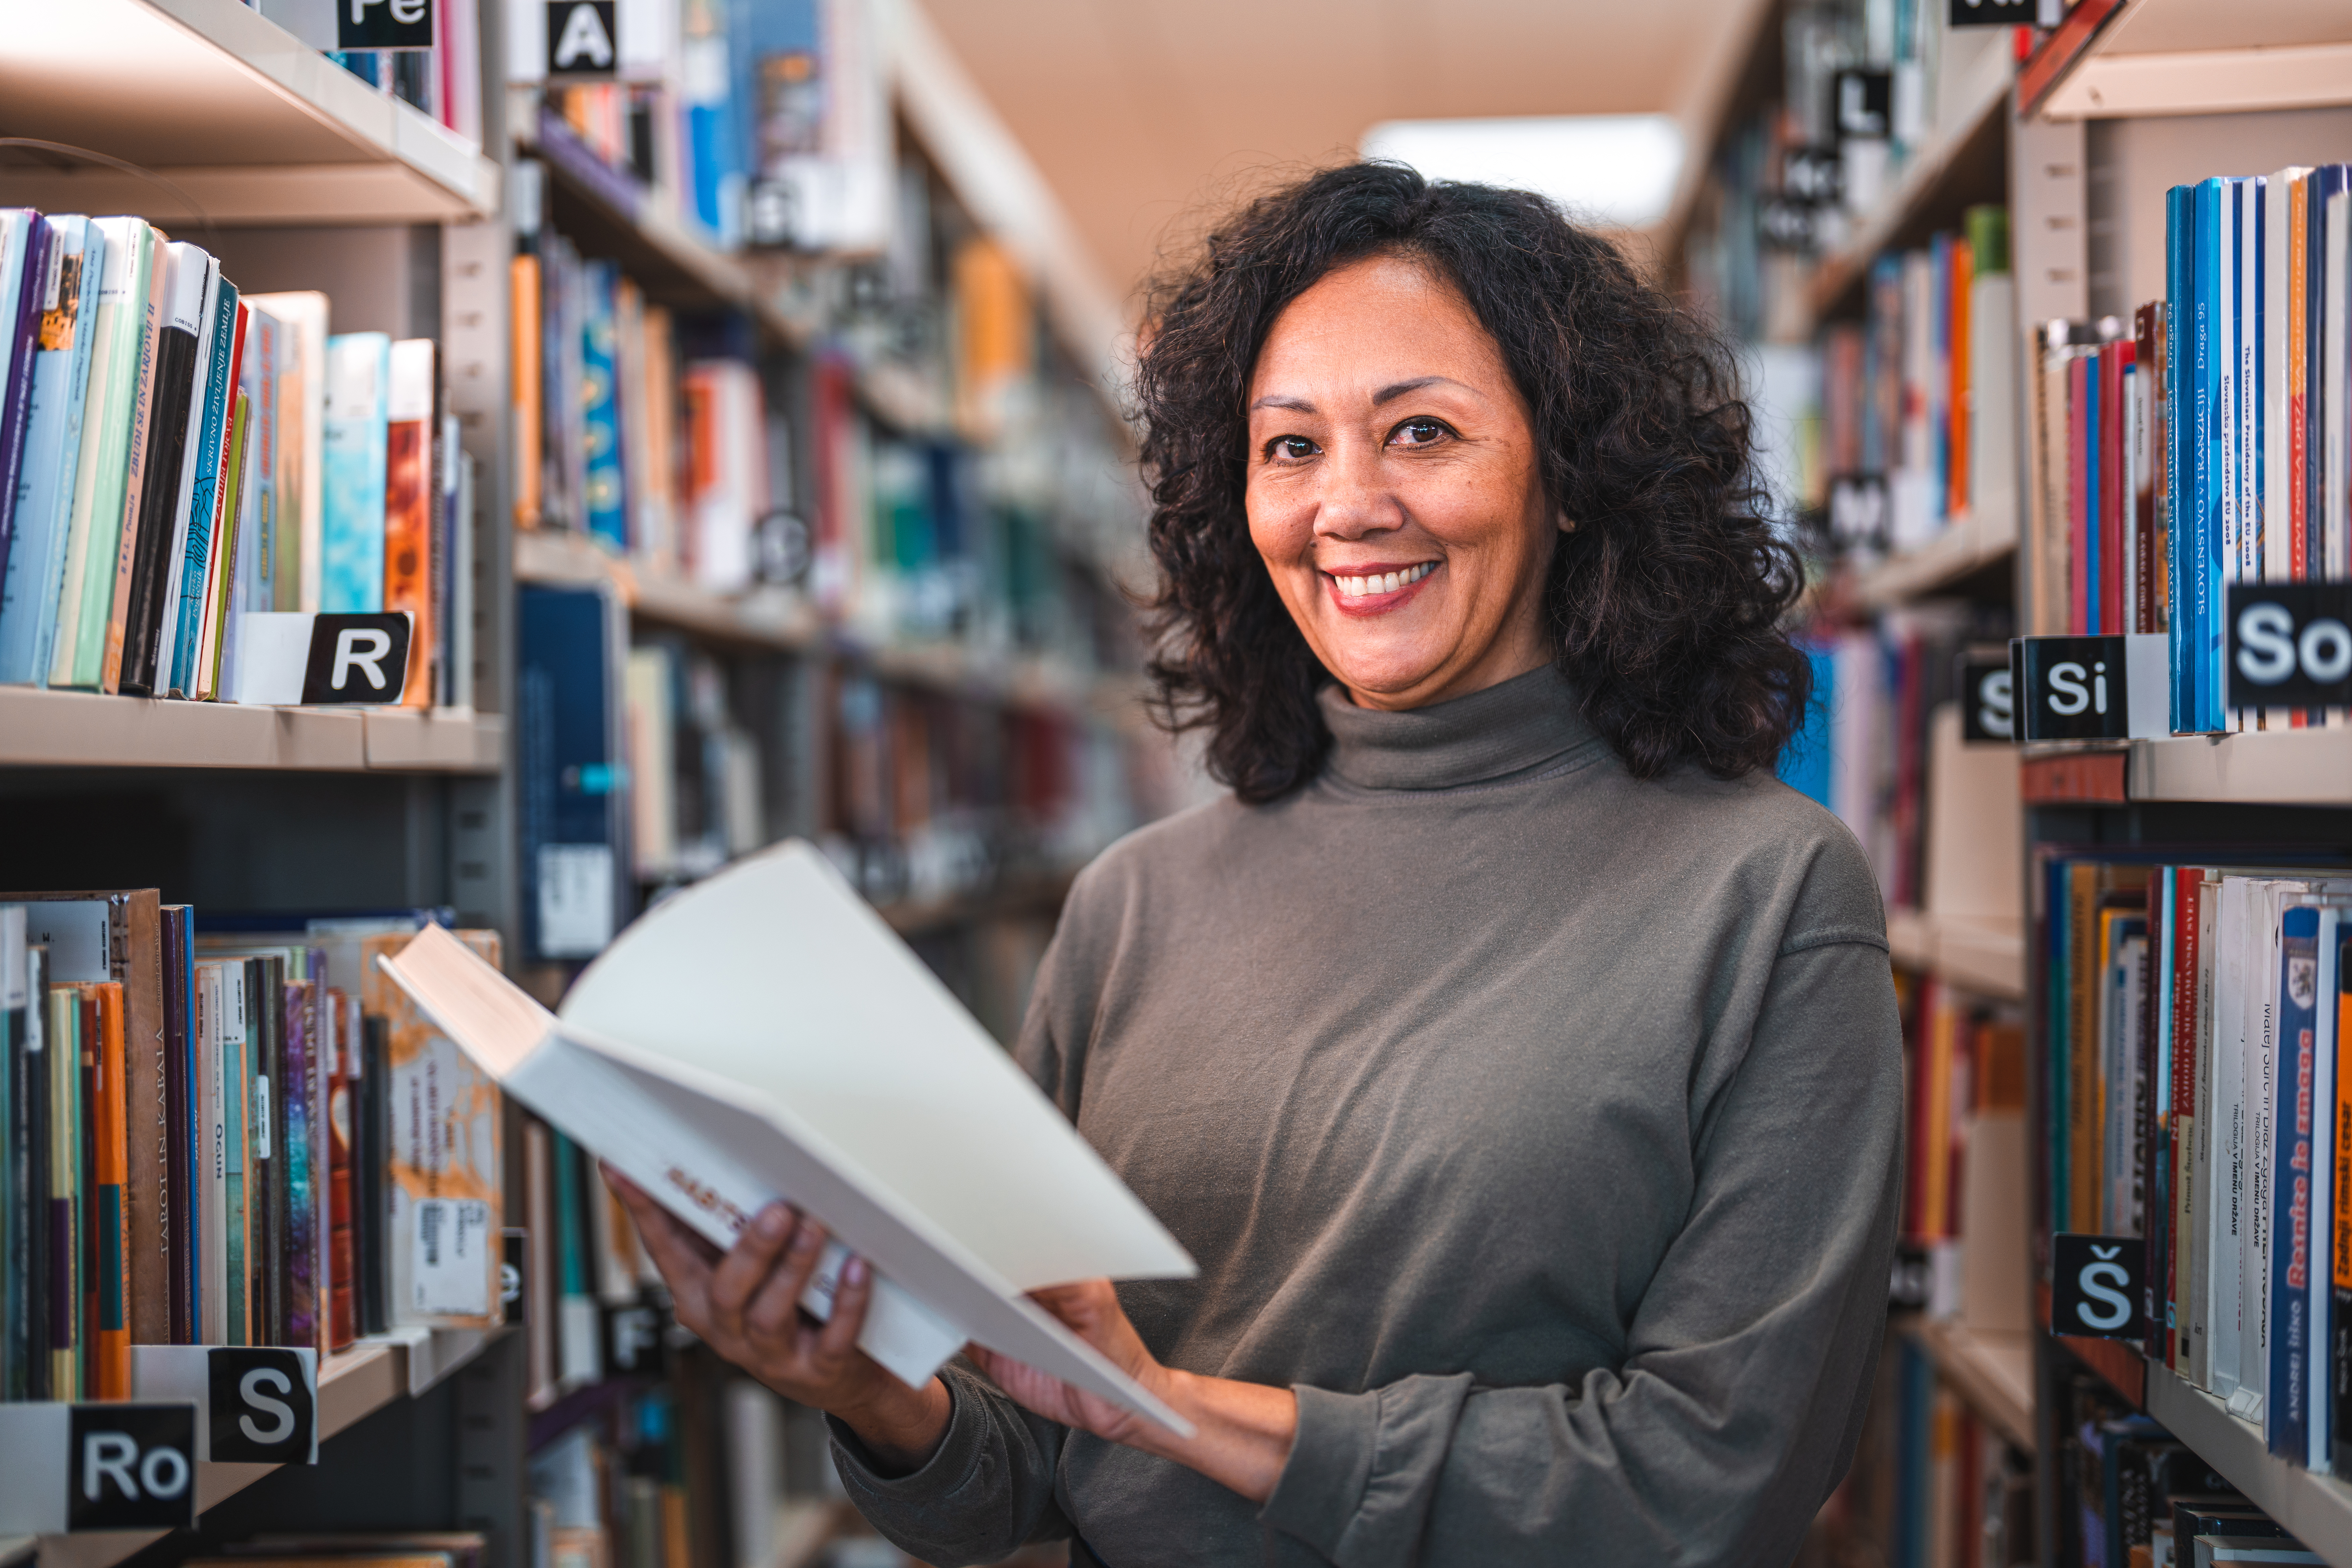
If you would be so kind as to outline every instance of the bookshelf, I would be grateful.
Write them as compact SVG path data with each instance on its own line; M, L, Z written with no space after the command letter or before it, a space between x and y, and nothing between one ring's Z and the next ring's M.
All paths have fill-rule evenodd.
M2335 1564L2352 1561L2352 1487L2336 1479L2315 1476L2269 1453L2256 1426L2229 1413L2223 1403L2158 1365L2147 1368L2146 1412L2203 1457L2260 1507L2313 1551Z
M2144 117L2263 111L2352 102L2352 27L2340 8L2317 0L2263 0L2221 9L2187 0L2082 0L2021 71L2018 87L2025 107L2050 119Z
M74 5L11 6L8 47L0 62L0 95L8 101L8 132L92 149L150 168L185 191L215 225L443 223L481 218L499 210L501 168L483 149L404 102L377 92L238 0L75 0ZM158 199L152 184L94 163L64 170L27 168L13 153L0 173L0 201L53 211L144 211ZM158 220L201 227L184 205L169 196Z
M252 769L496 774L506 748L503 717L455 710L276 708L188 702L0 686L0 766Z
M1918 1323L1909 1331L1936 1365L1940 1375L1958 1391L1975 1411L2019 1450L2029 1455L2035 1453L2032 1344L2029 1334L1973 1331L1955 1323L1930 1321Z

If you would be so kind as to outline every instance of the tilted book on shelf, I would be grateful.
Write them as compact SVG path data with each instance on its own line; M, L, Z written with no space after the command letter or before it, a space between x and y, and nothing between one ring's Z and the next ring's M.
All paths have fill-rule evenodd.
M802 1303L824 1317L849 1250L869 1258L877 1278L860 1346L900 1380L918 1386L971 1340L1180 1430L1181 1419L1023 1294L1078 1279L1189 1277L1193 1262L1039 1090L813 847L793 842L742 862L664 903L628 929L578 980L553 1015L442 930L424 931L382 967L500 1086L647 1192L700 1235L727 1247L769 1202L802 1205L835 1236Z

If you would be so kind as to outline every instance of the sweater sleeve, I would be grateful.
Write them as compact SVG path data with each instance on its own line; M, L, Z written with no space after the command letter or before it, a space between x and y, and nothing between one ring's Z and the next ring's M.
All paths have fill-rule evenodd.
M950 1426L939 1448L922 1468L902 1476L887 1476L851 1429L828 1415L835 1468L854 1505L887 1540L923 1561L945 1568L998 1561L1026 1542L1065 1539L1071 1531L1054 1497L1056 1468L1066 1428L1024 1410L960 1358L941 1370L952 1401Z
M1448 1561L1786 1564L1858 1441L1882 1333L1897 1210L1900 1105L1899 1026L1885 952L1874 943L1838 940L1783 952L1776 963L1743 1060L1696 1135L1696 1188L1688 1218L1633 1311L1622 1363L1553 1386L1475 1387L1470 1375L1414 1376L1354 1394L1299 1386L1295 1447L1260 1519L1341 1568L1403 1568L1441 1541Z

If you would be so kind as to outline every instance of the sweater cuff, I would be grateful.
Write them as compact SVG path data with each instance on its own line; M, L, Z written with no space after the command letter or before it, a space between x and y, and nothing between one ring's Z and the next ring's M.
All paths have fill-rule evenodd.
M935 1452L919 1468L902 1475L885 1475L877 1459L851 1427L828 1413L824 1418L829 1432L837 1472L852 1499L864 1497L886 1507L935 1503L961 1489L980 1465L988 1425L975 1400L960 1389L955 1367L942 1368L940 1377L951 1399L948 1428Z
M1297 1384L1297 1426L1290 1453L1260 1516L1261 1522L1304 1542L1327 1559L1337 1560L1343 1535L1360 1510L1375 1460L1379 1422L1379 1392L1348 1394Z

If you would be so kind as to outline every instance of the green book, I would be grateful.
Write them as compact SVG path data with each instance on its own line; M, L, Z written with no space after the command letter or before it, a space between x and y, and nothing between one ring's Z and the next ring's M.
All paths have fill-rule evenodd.
M86 1398L82 1377L81 1317L83 1236L82 1210L81 999L79 992L70 984L52 986L48 994L50 1026L46 1043L51 1134L49 1141L49 1258L50 1398Z
M97 307L91 366L68 524L67 552L49 681L52 686L96 689L101 681L128 486L155 248L152 229L135 216L98 219L107 247Z

